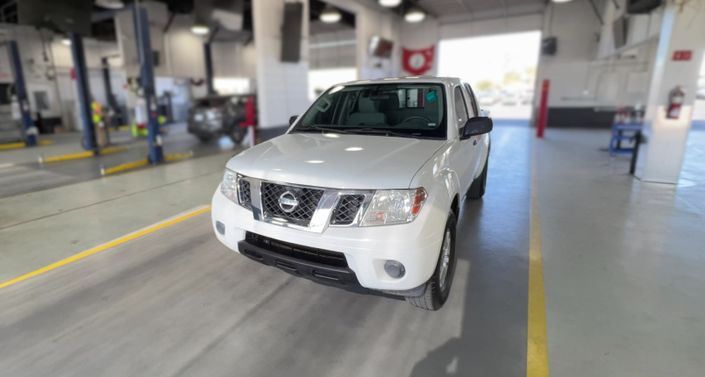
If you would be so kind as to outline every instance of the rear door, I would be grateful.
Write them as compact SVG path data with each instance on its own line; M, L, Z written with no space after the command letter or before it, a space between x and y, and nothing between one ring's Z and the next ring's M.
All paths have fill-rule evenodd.
M466 96L463 92L462 85L457 85L453 91L453 98L455 117L450 125L454 125L458 128L459 142L458 141L459 153L454 153L455 165L458 170L462 193L466 192L472 182L474 174L475 162L475 149L473 145L473 138L465 139L460 138L463 132L467 120L471 117Z
M489 134L484 135L474 136L470 138L473 149L472 153L473 153L475 163L472 168L473 172L473 178L481 174L488 149L489 139ZM473 91L470 85L466 83L463 83L463 89L467 99L468 97L468 110L471 115L471 117L480 116L479 111L480 110Z

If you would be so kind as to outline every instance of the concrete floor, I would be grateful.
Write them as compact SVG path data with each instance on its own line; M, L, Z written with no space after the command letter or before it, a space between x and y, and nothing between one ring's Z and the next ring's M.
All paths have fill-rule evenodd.
M0 164L0 198L58 187L73 183L99 178L101 166L109 167L145 158L149 152L146 139L133 140L128 131L111 132L111 145L127 147L126 151L120 153L104 155L92 158L41 164L37 162L40 156L52 156L83 151L80 142L81 135L75 132L62 134L42 135L40 139L53 141L51 145L0 152L2 156L2 164ZM186 132L186 126L183 122L169 125L163 138L165 153L174 153L193 152L196 157L205 156L234 149L233 145L227 137L212 143L202 143Z
M680 186L644 184L629 177L626 158L612 158L599 149L608 143L608 131L550 130L546 140L534 142L527 127L505 125L494 132L488 191L483 201L464 205L457 242L459 264L451 296L444 310L433 313L420 311L400 301L357 295L302 280L229 252L215 240L206 214L1 290L0 295L0 374L15 376L114 376L137 375L160 376L317 376L526 376L527 289L531 183L534 178L542 231L550 368L553 376L701 376L705 366L705 297L700 293L705 283L704 233L705 213L705 132L693 132ZM230 153L222 153L166 166L0 199L0 282L210 201Z

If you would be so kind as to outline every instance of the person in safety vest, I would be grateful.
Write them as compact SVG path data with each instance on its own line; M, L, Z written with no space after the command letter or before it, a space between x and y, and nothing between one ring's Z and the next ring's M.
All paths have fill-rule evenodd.
M93 100L91 103L92 121L95 127L96 137L96 141L99 147L103 147L107 145L109 141L107 133L107 129L105 126L103 108L102 104L97 101Z

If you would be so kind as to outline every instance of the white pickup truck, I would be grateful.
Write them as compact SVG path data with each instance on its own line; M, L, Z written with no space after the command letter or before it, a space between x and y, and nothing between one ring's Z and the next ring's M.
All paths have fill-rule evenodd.
M212 222L217 238L228 247L254 260L321 283L363 292L399 297L422 309L436 310L443 306L450 292L456 261L454 241L459 210L464 198L479 199L485 192L492 120L481 115L471 87L457 78L435 78L393 78L340 84L324 92L302 116L293 118L286 134L245 150L228 161L223 179L212 199Z

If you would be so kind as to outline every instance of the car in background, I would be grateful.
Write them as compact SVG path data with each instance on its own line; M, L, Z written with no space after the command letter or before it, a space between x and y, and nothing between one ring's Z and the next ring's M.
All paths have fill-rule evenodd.
M701 100L705 100L705 87L700 87L702 88L698 88L696 94L696 98Z
M255 96L249 95L212 95L195 100L193 105L189 110L188 114L187 127L188 132L194 135L202 141L207 142L211 140L216 139L224 135L230 137L235 144L240 144L245 137L247 129L239 125L246 120L246 104L249 98Z
M494 92L484 91L477 91L477 100L480 106L487 107L495 105L499 102L500 98L498 94Z

